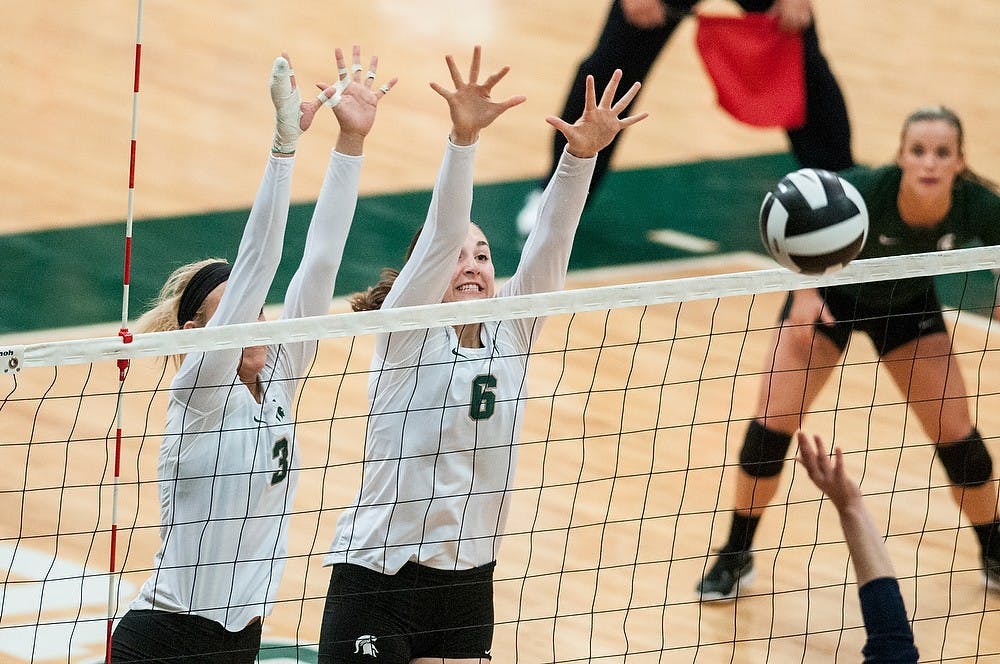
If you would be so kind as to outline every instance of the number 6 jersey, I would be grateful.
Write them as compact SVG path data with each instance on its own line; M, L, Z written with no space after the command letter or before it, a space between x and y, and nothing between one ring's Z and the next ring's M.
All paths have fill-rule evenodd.
M342 513L326 564L349 562L391 575L409 561L440 569L467 569L495 561L508 512L516 462L516 448L524 412L525 378L528 354L542 321L530 318L483 323L480 332L481 348L463 347L453 326L383 334L377 338L368 389L370 409L360 491L354 503ZM382 305L382 309L440 302L454 272L457 258L469 231L475 146L455 146L449 142L424 226L413 251ZM584 203L595 161L565 154L543 197L539 222L527 241L517 271L498 293L498 297L559 290L564 284L573 237Z

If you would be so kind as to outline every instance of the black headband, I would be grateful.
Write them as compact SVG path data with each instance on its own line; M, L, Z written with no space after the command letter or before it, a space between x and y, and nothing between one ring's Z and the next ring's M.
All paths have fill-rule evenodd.
M208 294L222 283L228 280L232 269L230 264L220 261L207 264L196 272L187 283L181 296L179 302L177 314L178 325L182 328L187 321L193 320Z

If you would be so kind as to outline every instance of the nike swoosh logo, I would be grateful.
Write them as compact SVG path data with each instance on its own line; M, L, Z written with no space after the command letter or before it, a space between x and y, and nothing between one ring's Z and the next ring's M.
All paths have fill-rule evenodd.
M464 359L468 359L467 356L463 355L464 354L459 353L457 348L452 348L454 349L451 349L452 354L456 356Z
M263 420L253 417L252 419L256 422L262 424L267 424L267 422Z

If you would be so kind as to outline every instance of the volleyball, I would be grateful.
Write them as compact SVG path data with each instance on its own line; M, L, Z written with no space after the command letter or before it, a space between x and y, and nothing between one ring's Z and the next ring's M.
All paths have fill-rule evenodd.
M869 222L865 202L855 187L834 173L825 170L806 168L788 174L764 197L759 216L761 238L770 255L781 265L793 271L809 274L822 274L836 271L844 267L860 253L868 234Z

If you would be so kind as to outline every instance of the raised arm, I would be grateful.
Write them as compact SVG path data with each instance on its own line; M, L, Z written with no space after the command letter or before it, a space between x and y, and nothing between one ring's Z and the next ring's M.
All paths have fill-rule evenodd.
M367 71L361 66L361 48L354 45L350 72L346 67L343 50L334 50L340 78L336 84L317 83L321 95L307 103L315 113L323 105L331 106L339 126L339 133L312 216L306 238L302 260L288 287L282 316L287 319L328 313L347 238L355 212L365 139L373 127L379 102L397 82L394 77L377 89L373 89L378 66L378 56L371 56ZM315 353L316 342L285 345L283 349L294 375L299 375Z
M837 510L841 526L855 571L862 615L867 635L867 639L862 651L865 663L888 662L916 662L919 656L908 620L905 607L886 547L865 506L859 485L846 475L841 449L835 446L832 462L821 438L800 430L796 434L798 449L797 460L806 470L811 480L826 494Z
M314 114L302 103L288 55L283 54L274 61L270 81L271 98L275 108L275 129L271 152L243 232L237 255L218 306L206 325L211 327L257 321L280 260L289 204L294 152L298 138L311 124ZM239 366L242 349L187 354L174 381L175 395L191 408L202 411L215 410L218 405L218 393L229 388L200 389L190 393L185 392L195 387L208 388L230 384Z
M435 82L429 86L447 102L452 124L444 158L439 172L426 218L412 252L396 279L381 308L386 308L436 303L441 301L455 267L460 249L470 229L473 182L473 164L479 133L507 110L523 102L526 97L514 96L502 101L494 101L491 96L493 89L509 70L506 66L480 82L481 47L475 46L467 78L463 78L451 54L444 57L455 89L451 90ZM376 352L391 362L407 358L418 351L424 332L393 335L393 358L387 357L389 335L380 335L376 342Z
M798 449L797 461L805 468L811 480L829 499L837 511L855 570L858 585L862 586L873 579L895 576L888 553L881 536L876 528L866 507L859 487L847 474L844 467L842 450L838 447L834 448L832 461L827 453L822 439L818 436L799 430L796 434Z
M428 212L417 243L384 303L382 308L441 302L462 243L467 235L471 218L474 154L480 131L509 109L523 102L525 96L514 96L502 101L494 101L491 97L492 90L510 69L506 66L480 82L481 47L475 46L467 80L463 78L452 56L445 58L454 87L452 91L435 82L429 84L448 104L452 125L444 159L433 192Z
M616 103L615 99L622 74L616 70L598 101L593 76L587 76L585 105L583 115L572 125L553 115L546 120L566 137L567 145L556 171L542 196L538 220L526 242L517 271L501 291L501 296L552 291L563 287L574 236L586 199L596 155L610 143L621 130L646 118L649 114L643 113L624 118L618 118L639 91L640 83L635 82Z

